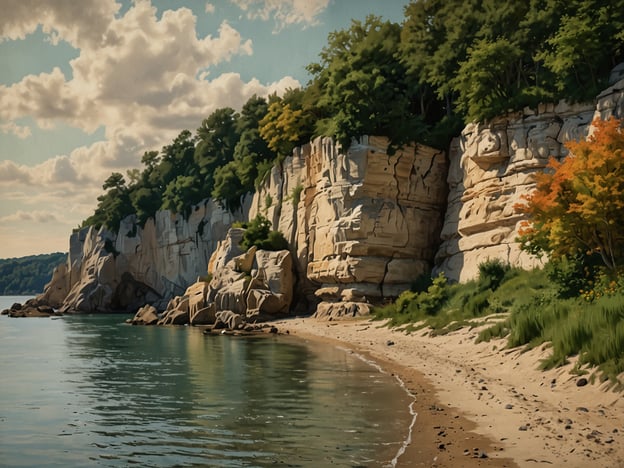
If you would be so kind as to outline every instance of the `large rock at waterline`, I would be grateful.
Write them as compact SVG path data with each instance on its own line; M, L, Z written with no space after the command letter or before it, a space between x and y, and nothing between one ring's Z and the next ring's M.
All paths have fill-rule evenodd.
M24 304L15 303L8 309L2 310L1 315L7 315L14 318L33 317L49 317L55 315L63 315L50 305L44 301L38 298L28 299Z
M257 250L254 246L246 252L239 253L233 246L238 238L243 238L239 229L232 229L213 256L213 269L211 282L198 281L187 288L183 295L172 298L159 321L158 325L180 324L203 325L217 325L221 327L235 328L244 321L260 321L289 313L293 298L294 278L292 256L288 250L274 251ZM231 313L241 319L233 319ZM222 315L225 310L231 315Z
M189 323L189 296L185 295L179 298L174 298L169 304L167 309L159 320L157 325L184 325Z
M258 250L255 255L255 261L256 269L252 276L247 295L247 309L246 314L248 318L254 316L272 316L288 313L293 298L294 278L292 257L289 251L285 250L277 251Z
M214 329L224 329L235 330L239 328L243 325L244 321L243 316L232 311L224 310L226 311L221 311L216 314L216 321L214 325Z
M215 323L216 319L216 307L214 303L212 303L204 307L198 309L189 315L189 323L192 325L207 325Z
M154 325L158 322L159 318L157 311L152 305L146 305L139 309L131 321L132 325Z

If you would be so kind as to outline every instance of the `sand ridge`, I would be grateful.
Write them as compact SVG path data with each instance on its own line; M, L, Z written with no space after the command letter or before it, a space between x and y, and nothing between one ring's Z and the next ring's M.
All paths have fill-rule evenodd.
M538 367L541 359L548 355L548 348L543 346L527 352L505 349L506 341L501 339L474 345L479 329L466 328L441 336L433 336L425 329L409 333L385 327L382 322L360 319L336 321L322 321L312 318L296 318L274 322L280 331L311 340L326 340L349 347L374 359L389 372L396 373L416 397L417 420L411 444L398 460L397 466L509 466L624 467L624 403L620 393L609 390L596 379L596 383L578 386L579 376L570 374L571 365L543 372Z

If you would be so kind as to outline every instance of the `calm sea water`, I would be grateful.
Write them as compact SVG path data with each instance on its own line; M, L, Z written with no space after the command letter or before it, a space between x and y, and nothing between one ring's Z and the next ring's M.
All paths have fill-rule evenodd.
M348 352L328 346L310 344L288 337L209 337L192 327L135 327L124 324L125 315L82 315L57 318L0 319L0 466L210 466L219 467L310 466L387 466L397 456L406 438L411 420L408 410L411 400L394 379ZM0 297L1 310L26 298Z

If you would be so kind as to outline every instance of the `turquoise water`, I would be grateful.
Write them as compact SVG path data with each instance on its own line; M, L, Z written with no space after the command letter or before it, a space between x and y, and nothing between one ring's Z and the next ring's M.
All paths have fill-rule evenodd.
M217 467L278 466L386 466L395 458L408 434L411 418L407 408L412 401L393 378L347 352L330 346L308 343L288 337L252 337L204 336L199 329L188 327L135 327L124 324L125 315L85 315L55 318L0 319L0 466L213 466ZM1 298L0 310L16 300Z

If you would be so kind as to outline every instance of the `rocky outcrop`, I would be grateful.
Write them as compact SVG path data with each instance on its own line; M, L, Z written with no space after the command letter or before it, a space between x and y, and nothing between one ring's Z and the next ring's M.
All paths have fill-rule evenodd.
M245 323L256 322L287 315L290 311L293 295L294 280L291 255L288 250L274 251L257 250L254 246L246 252L235 255L240 249L237 244L241 237L241 229L232 228L212 256L209 264L211 268L208 273L209 281L198 281L187 288L183 295L175 297L170 300L164 313L158 318L157 323L161 325L209 325L234 329ZM131 322L135 324L147 324L145 317L149 316L153 324L151 309L142 308Z
M27 300L24 304L18 303L14 303L10 308L3 310L0 314L15 318L26 317L47 317L61 315L58 311L53 308L50 304L41 299L35 298Z
M544 105L482 123L469 124L452 143L449 154L421 145L408 146L389 155L385 138L361 137L345 152L331 138L319 138L300 148L271 170L263 184L235 217L209 201L194 208L188 220L161 211L141 229L132 216L123 222L118 235L95 229L81 230L71 236L68 264L58 267L42 298L48 303L65 311L135 311L147 302L168 313L158 319L168 323L213 323L221 310L259 318L272 314L313 312L326 318L367 314L373 304L395 297L422 274L443 271L450 280L464 281L476 277L479 263L497 258L516 266L533 267L537 260L520 251L516 238L522 217L513 207L534 188L534 174L544 169L549 157L563 158L566 154L565 142L587 136L593 117L624 116L624 80L619 81L598 96L596 103ZM243 252L239 245L244 231L236 229L225 235L234 220L250 220L260 213L287 238L291 252L275 256L260 252ZM187 290L199 278L206 285ZM291 280L295 287L281 288Z
M293 246L298 276L303 279L296 290L306 295L322 316L356 315L369 312L369 304L397 295L409 286L416 277L430 271L442 225L447 193L446 183L447 161L444 153L422 145L406 147L393 154L387 152L388 141L383 138L363 137L344 152L329 138L318 138L310 144L295 150L292 157L286 159L281 168L275 168L261 190L255 193L250 212L250 218L257 213L265 214Z
M448 175L449 192L447 209L441 236L442 243L436 255L436 267L434 272L441 271L452 280L464 281L477 277L479 264L490 259L500 259L512 265L526 268L538 265L538 260L521 251L517 242L519 224L524 218L514 208L514 204L522 202L522 195L530 193L534 188L534 175L545 168L550 156L560 159L567 155L565 142L582 138L588 134L592 120L597 117L622 116L624 107L624 79L598 96L597 103L569 105L564 102L554 105L542 105L536 110L526 109L522 112L495 119L485 124L468 124L451 146L449 154L451 163Z
M447 160L444 153L421 145L409 146L388 155L388 142L385 138L362 137L345 152L330 138L318 138L296 151L280 165L273 168L264 184L253 197L248 216L239 213L238 218L252 219L258 213L264 214L289 242L291 252L278 255L260 252L244 255L239 246L243 231L235 228L226 239L225 232L235 218L210 202L195 207L187 221L163 210L141 228L131 216L123 221L118 236L101 229L80 230L71 236L68 264L58 270L45 295L68 311L135 311L147 302L169 312L158 321L170 323L211 321L218 311L227 310L247 316L261 317L283 313L294 303L297 314L317 310L319 315L330 317L368 313L371 304L399 294L417 277L430 271L438 243L447 196ZM214 311L183 302L171 304L172 297L187 297L187 287L207 271L213 276L204 303L214 305ZM256 275L249 275L250 263L257 265ZM278 288L295 280L295 294L292 287ZM225 268L234 259L238 262L234 268Z
M171 298L183 294L187 286L206 274L206 266L219 241L224 238L232 222L244 217L241 211L235 215L224 210L211 200L192 208L187 220L166 210L158 212L155 219L149 219L143 227L139 226L133 216L123 219L118 235L103 229L88 228L74 232L70 238L70 249L67 264L59 266L54 273L52 280L40 298L66 312L134 312L145 304L153 304L159 310L163 310Z

